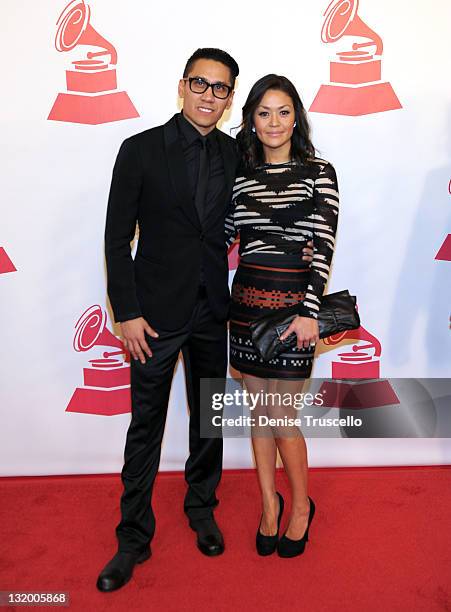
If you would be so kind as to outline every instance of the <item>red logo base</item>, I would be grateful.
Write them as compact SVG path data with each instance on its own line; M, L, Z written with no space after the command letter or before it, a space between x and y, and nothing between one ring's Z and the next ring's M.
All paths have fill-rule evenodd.
M390 384L388 380L346 382L340 381L324 381L321 386L319 393L323 394L323 407L331 408L335 407L339 408L360 409L379 407L391 405L400 403L396 394Z
M126 387L113 389L98 389L86 387L76 388L65 412L73 412L109 416L128 413L131 411L131 403L130 386Z
M321 86L309 110L313 112L338 115L357 116L382 112L403 108L392 87L389 82L384 82L356 87L342 86L334 84Z
M126 92L122 91L93 96L79 95L71 93L59 93L48 117L48 120L95 125L135 118L139 117L138 113Z
M17 271L14 265L3 247L0 247L0 274L3 274Z
M448 234L448 235L445 239L435 258L436 260L451 261L451 234Z

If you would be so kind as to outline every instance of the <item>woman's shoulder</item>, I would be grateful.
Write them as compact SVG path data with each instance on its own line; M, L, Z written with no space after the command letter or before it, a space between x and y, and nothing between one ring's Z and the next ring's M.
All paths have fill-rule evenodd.
M337 178L336 171L332 163L326 159L320 157L316 157L310 159L309 162L310 172L312 173L312 177L315 181L318 180L329 182L336 182Z
M335 171L334 167L331 162L321 157L316 156L306 160L302 163L298 163L292 162L281 167L280 170L288 170L292 173L300 172L303 175L312 173L318 175L324 172L327 174ZM253 181L257 182L268 177L268 169L271 165L267 164L251 169L240 163L237 168L235 182L235 189L239 189L244 183L248 184Z
M315 156L307 161L320 171L327 167L334 168L333 164L331 162L324 158Z

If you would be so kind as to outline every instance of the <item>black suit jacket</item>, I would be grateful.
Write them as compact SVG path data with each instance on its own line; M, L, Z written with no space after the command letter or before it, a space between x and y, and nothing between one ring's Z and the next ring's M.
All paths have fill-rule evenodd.
M114 168L108 204L105 237L105 247L108 282L108 293L116 321L123 321L141 316L157 328L176 329L184 325L191 315L198 293L201 261L203 262L207 294L213 312L218 319L225 319L228 313L229 301L227 250L225 244L224 220L230 203L237 162L235 140L218 130L217 135L223 158L226 187L222 204L207 212L201 226L190 189L184 156L174 115L165 125L150 129L126 139L121 145ZM139 226L139 240L135 259L131 258L130 243L135 233L137 221Z

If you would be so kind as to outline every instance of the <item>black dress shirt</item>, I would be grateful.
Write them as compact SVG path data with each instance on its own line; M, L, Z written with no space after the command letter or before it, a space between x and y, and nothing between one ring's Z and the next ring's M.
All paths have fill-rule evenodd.
M222 157L216 134L217 130L216 128L206 136L202 136L190 122L186 120L181 112L177 117L177 123L180 131L182 147L187 167L188 176L191 187L191 194L193 199L195 198L199 169L199 158L202 139L207 141L208 152L210 164L210 168L208 184L205 205L205 209L206 215L224 195L224 170Z
M222 156L217 137L217 128L211 131L207 136L203 136L183 115L182 111L176 118L183 152L186 162L188 177L191 188L191 194L193 201L196 194L199 170L199 164L200 150L202 146L202 140L206 140L209 160L209 174L204 207L203 222L206 219L209 213L216 205L220 205L224 197L225 181L224 168ZM203 266L201 266L201 272L200 285L204 286L204 279Z

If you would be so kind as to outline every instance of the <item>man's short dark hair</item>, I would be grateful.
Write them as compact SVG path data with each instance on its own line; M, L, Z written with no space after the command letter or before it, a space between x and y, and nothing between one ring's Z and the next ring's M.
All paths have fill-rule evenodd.
M195 62L200 59L205 59L220 62L229 68L231 76L231 85L234 89L236 77L239 75L239 66L233 57L223 50L215 48L198 48L187 61L183 74L183 78L187 77Z

